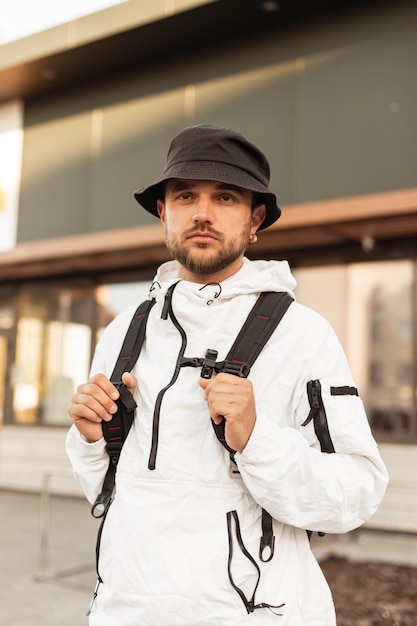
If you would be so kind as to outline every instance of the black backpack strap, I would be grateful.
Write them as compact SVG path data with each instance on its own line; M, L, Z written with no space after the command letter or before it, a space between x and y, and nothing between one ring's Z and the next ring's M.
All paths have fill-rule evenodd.
M263 292L257 300L223 362L217 363L213 366L214 371L233 374L243 378L248 377L252 366L261 351L281 320L293 300L287 292ZM224 432L225 424L224 419L219 425L212 422L215 433L221 444L233 455L234 451L227 445ZM202 377L211 377L211 373ZM208 353L214 351L208 350Z
M287 292L262 292L248 316L229 352L224 362L216 363L213 369L217 372L223 372L233 374L245 379L249 374L252 366L259 354L285 314L293 299ZM262 562L269 562L273 558L275 538L273 534L272 518L268 512L262 509L262 535L260 542L259 556ZM234 463L235 451L228 446L225 436L225 420L223 419L220 424L212 423L216 436L221 444L229 451L231 459ZM206 361L210 360L206 353ZM206 372L205 377L209 377Z
M276 328L290 305L294 299L286 292L262 292L249 314L236 339L229 351L224 363L223 372L228 373L235 374L241 377L247 377L253 364Z
M106 441L106 450L109 456L109 466L105 476L101 493L97 497L92 509L92 515L97 518L104 517L111 503L115 480L116 468L124 442L132 425L136 403L132 395L122 382L122 374L132 370L137 360L145 338L146 326L149 313L155 303L155 299L143 301L136 310L126 334L110 380L119 391L120 395L117 401L117 411L109 422L102 421L103 435Z

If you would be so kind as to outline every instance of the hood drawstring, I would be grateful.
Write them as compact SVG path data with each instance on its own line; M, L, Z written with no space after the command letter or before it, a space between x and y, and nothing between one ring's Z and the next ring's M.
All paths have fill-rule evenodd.
M214 293L213 298L208 299L206 303L209 307L212 303L213 305L214 300L218 298L220 295L222 291L221 285L219 283L215 282L210 282L205 285L198 290L201 291L207 287L212 286L217 286L218 290Z
M154 280L151 285L149 289L148 295L148 299L151 299L155 297L155 293L157 289L161 290L161 285L158 280Z

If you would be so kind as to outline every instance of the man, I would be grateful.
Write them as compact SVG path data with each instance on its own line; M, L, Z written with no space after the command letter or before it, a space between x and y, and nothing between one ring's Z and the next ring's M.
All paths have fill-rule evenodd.
M256 232L276 222L281 212L269 185L269 164L261 151L236 132L207 125L186 128L172 140L163 174L153 183L134 195L144 208L162 219L167 246L175 260L160 266L153 283L158 292L147 323L146 340L132 374L124 373L123 380L138 404L134 422L117 466L116 494L103 527L98 564L100 582L89 618L92 626L238 626L242 624L296 626L331 626L336 623L330 590L311 551L306 530L343 533L359 526L374 513L384 494L388 479L340 344L325 319L294 301L254 364L248 380L224 372L203 380L197 367L180 367L180 356L203 357L208 348L215 349L223 360L261 291L285 291L291 294L296 284L286 262L249 261L244 255L247 245L256 240ZM74 422L67 439L68 455L91 503L101 490L108 463L101 423L112 421L119 392L108 380L135 308L116 317L97 346L89 381L77 389L68 412ZM311 414L318 401L336 454L321 453ZM264 509L272 516L275 547L266 559L258 547ZM225 440L236 453L234 464L214 434L210 418L217 424L225 420Z

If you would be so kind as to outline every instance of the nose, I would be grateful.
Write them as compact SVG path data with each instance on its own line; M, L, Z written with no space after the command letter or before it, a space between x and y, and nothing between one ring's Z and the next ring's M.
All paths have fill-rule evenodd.
M206 213L208 212L198 211L200 212L194 214L192 218L195 223L212 223L212 221L211 217Z
M198 203L196 210L192 218L195 223L207 223L211 224L213 220L211 205L210 199L200 197Z

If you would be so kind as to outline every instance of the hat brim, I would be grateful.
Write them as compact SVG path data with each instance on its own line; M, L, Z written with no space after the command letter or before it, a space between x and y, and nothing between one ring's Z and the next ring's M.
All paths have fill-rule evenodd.
M222 163L215 161L185 161L171 165L161 176L148 186L134 192L134 196L139 204L154 216L158 217L157 200L163 197L163 183L169 179L176 178L195 180L210 180L238 186L260 194L266 209L266 216L258 230L265 229L276 221L281 216L281 210L277 204L275 194L266 187L259 181L244 170L226 163Z

